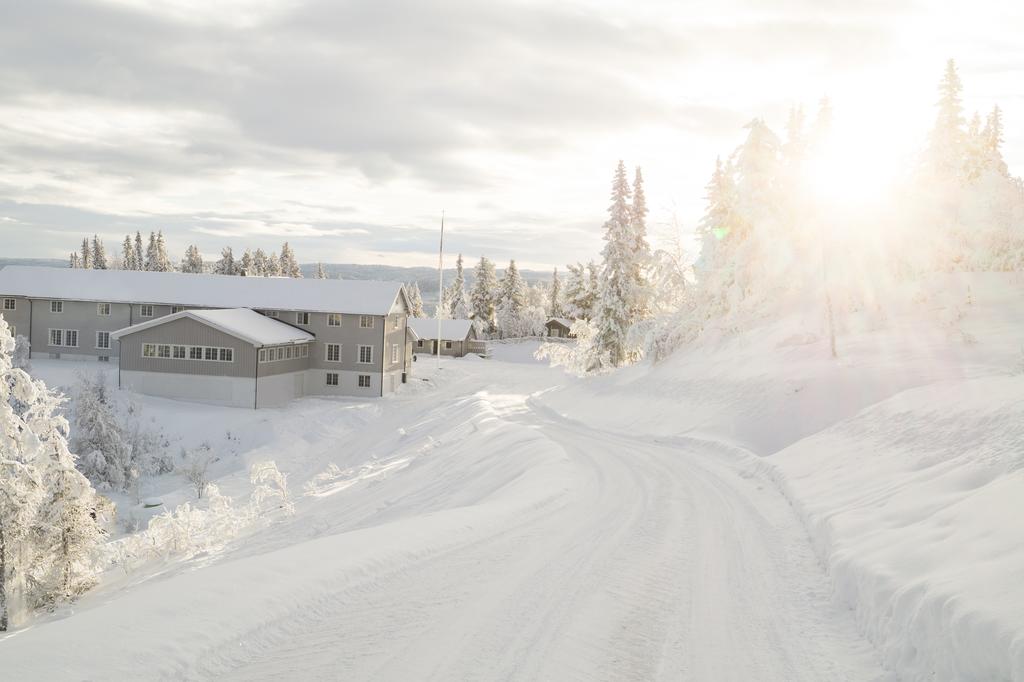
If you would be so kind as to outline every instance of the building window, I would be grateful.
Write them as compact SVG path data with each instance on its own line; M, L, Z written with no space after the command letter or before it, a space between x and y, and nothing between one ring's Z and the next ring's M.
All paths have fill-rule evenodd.
M306 358L304 357L308 357L309 348L308 345L305 345L301 346L301 357Z
M110 349L110 332L106 331L97 331L96 334L96 349Z
M204 347L204 360L209 361L216 361L218 358L218 349L214 347Z
M100 355L96 357L99 362L109 362L109 356L104 355Z
M264 363L262 362L266 362L266 349L260 349L258 354L259 358L259 362Z
M3 303L3 310L16 310L16 299L12 298L4 298Z
M373 361L373 347L368 345L359 345L359 363L364 364L371 364Z
M191 346L189 349L189 359L194 360L203 360L203 348L198 346Z
M151 358L156 357L157 353L156 348L156 344L151 344L147 343L142 345L142 353L143 357Z
M233 362L233 349L229 348L219 348L219 360L222 362Z
M278 318L279 316L279 312L277 311L264 311L264 315L271 318Z
M445 343L445 347L446 349L450 349L454 346L453 345L452 341L446 341Z
M171 309L171 314L173 314L181 312L184 310L184 306L172 306Z
M398 344L393 344L392 346L391 363L397 363L399 359L399 348Z
M396 330L401 329L403 325L403 318L400 316L396 316L394 326Z
M328 326L335 327L340 327L341 325L342 318L341 314L335 313L329 313L328 316Z
M174 345L172 348L172 357L175 359L186 359L186 347L181 345Z
M290 346L286 348L286 359L290 360L291 359L293 358L293 354L294 352L293 347Z
M424 341L422 340L418 340L417 343L417 347L422 348L424 345Z
M367 388L371 387L371 375L360 374L362 375L358 375L358 387L363 388Z
M102 316L109 316L111 312L111 303L97 303L97 315Z
M154 309L153 305L140 305L140 317L154 317Z
M339 374L335 372L327 372L326 375L326 385L331 386L339 386Z
M63 313L63 301L51 301L50 306L51 313Z
M360 328L373 328L374 324L373 325L374 320L373 316L367 315L360 315Z
M61 347L78 347L78 330L54 329L49 329L49 345Z
M171 346L167 344L159 344L157 350L157 357L166 359L171 357Z
M333 362L341 362L341 344L326 344L325 348L326 350L326 361Z
M296 323L302 325L310 325L310 312L297 312L296 315Z
M283 347L278 347L276 350L276 359L281 361L284 357L284 351Z

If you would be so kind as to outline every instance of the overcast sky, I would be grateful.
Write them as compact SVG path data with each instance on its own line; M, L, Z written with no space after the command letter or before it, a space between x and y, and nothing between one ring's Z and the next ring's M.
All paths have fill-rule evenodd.
M163 229L175 259L193 242L211 259L224 244L273 250L288 239L301 261L434 264L439 213L447 209L450 250L543 268L597 255L613 167L619 158L644 168L655 238L674 221L690 232L701 212L701 195L717 154L726 155L742 140L744 124L757 115L781 131L790 105L803 103L812 113L820 96L831 96L840 127L897 155L914 148L931 124L935 87L947 57L957 58L965 84L965 106L987 110L998 101L1006 113L1006 156L1015 174L1024 168L1024 12L1012 3L960 3L816 0L699 0L695 2L446 0L438 1L342 0L0 0L0 256L63 257L87 234L98 233L112 250L127 231Z

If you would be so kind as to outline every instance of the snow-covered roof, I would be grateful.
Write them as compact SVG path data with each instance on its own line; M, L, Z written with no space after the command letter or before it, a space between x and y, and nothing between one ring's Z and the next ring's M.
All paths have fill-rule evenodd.
M553 317L548 320L548 323L555 322L560 324L570 329L574 321L567 318Z
M140 303L219 308L246 308L382 315L388 314L402 291L402 283L361 280L335 280L249 277L201 274L60 268L36 266L8 266L0 269L0 294L41 298L120 303Z
M441 340L462 340L467 337L472 327L472 321L456 319L441 320ZM438 332L438 320L430 318L408 318L409 326L419 339L436 339Z
M303 343L312 342L315 338L313 334L275 319L267 317L248 308L236 308L234 309L188 310L165 316L126 328L112 333L113 338L118 338L184 318L190 318L257 346Z

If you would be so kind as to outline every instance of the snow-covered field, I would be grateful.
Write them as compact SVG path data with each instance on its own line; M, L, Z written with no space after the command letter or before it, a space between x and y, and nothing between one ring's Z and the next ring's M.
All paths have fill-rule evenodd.
M813 314L792 316L726 342L688 350L657 366L643 365L605 376L578 380L531 360L538 342L493 344L492 359L420 360L405 391L379 401L304 398L283 409L253 411L139 398L143 418L161 427L172 448L209 442L219 456L213 472L222 493L241 498L249 493L248 465L271 459L287 474L296 512L244 532L218 549L123 574L111 570L97 591L0 639L2 679L321 679L773 680L1024 679L1024 529L1019 522L1024 496L1024 384L1021 363L1024 287L1008 275L941 280L906 292L883 320L845 319L838 362L829 358ZM168 473L143 493L172 507L193 497L182 478ZM34 372L54 385L70 385L76 365L38 361Z

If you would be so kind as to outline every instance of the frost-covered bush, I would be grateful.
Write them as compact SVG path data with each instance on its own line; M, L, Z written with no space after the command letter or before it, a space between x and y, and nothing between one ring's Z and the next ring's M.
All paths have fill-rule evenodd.
M100 373L92 374L80 373L75 393L75 421L74 444L81 456L79 467L89 480L102 488L125 491L130 489L139 475L140 466L130 445L126 440L122 425L115 412L115 408L104 375Z
M31 372L30 349L30 344L28 338L23 335L18 335L15 340L14 350L12 360L13 367L21 369L27 372Z
M196 493L197 500L202 498L209 484L208 468L214 458L210 445L205 442L198 447L188 451L183 450L181 472Z

